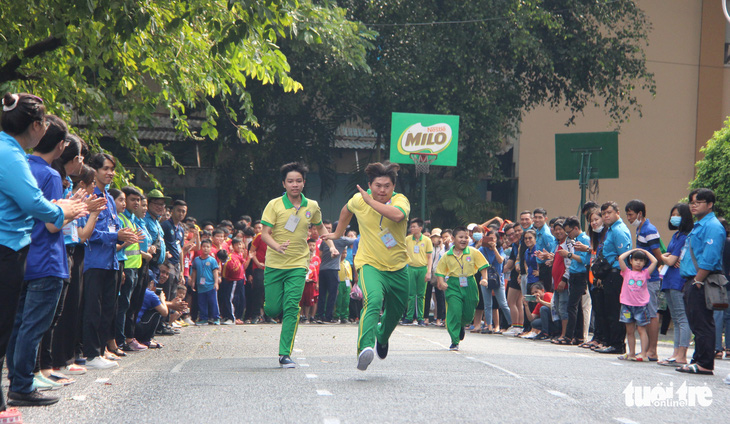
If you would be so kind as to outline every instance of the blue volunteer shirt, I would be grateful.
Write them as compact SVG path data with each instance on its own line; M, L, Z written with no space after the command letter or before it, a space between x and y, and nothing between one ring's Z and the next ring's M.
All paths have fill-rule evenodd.
M193 262L193 266L196 272L196 285L198 293L204 293L214 289L215 281L213 271L219 268L217 260L211 256L204 259L200 257L196 257Z
M151 245L158 241L159 258L156 263L161 264L165 261L166 257L166 248L165 243L163 237L163 231L158 219L149 212L148 211L144 219L145 227L150 235L149 244ZM154 264L149 264L152 266Z
M535 283L539 281L539 276L534 276L534 271L538 269L538 264L537 259L535 253L537 249L533 246L534 247L526 249L524 253L524 257L523 266L527 265L526 273L527 275L527 281L528 285Z
M629 229L619 217L616 222L608 228L603 244L602 254L612 266L615 269L621 269L617 257L631 249L632 245L631 236Z
M161 224L163 232L163 236L167 251L172 255L169 260L172 264L177 265L180 263L180 257L184 243L185 235L185 231L181 223L175 226L173 220L169 219Z
M139 241L140 251L147 252L149 247L150 235L146 228L144 220L131 213L127 210L125 210L124 215L143 233L144 239Z
M662 290L666 290L670 289L677 290L682 290L684 285L684 281L680 274L680 269L673 266L667 268L667 270L662 280ZM678 231L673 235L667 248L667 253L680 258L688 235Z
M84 266L84 270L93 269L119 270L119 265L116 253L116 249L118 238L117 233L119 228L117 214L116 205L113 198L106 190L102 193L97 186L93 192L99 197L105 197L107 202L106 208L99 213L94 229L88 241L85 249Z
M48 201L44 196L31 172L27 157L20 145L13 137L4 132L0 132L0 244L13 250L18 251L31 243L31 234L34 223L33 219L36 218L44 222L52 223L59 228L63 227L64 215L62 209Z
M637 233L636 246L652 253L654 249L661 249L660 239L660 235L656 227L647 218L643 223ZM649 281L658 281L660 278L658 269L655 269L651 275Z
M538 229L535 226L534 229L536 232L536 239L535 250L540 251L545 250L549 252L554 252L557 246L557 243L555 238L550 231L549 227L546 223L542 228ZM542 265L545 261L537 257L537 263Z
M25 280L32 280L48 277L64 279L69 277L67 256L62 231L51 233L46 227L46 223L35 218L31 236L31 242L28 254L26 267ZM28 157L30 169L46 199L51 200L60 199L63 195L63 186L60 174L49 165L45 160L38 156L32 155Z
M723 253L726 235L725 229L715 216L714 212L711 212L694 224L694 228L690 233L685 242L685 247L681 257L680 270L680 275L684 278L693 278L697 273L689 250L691 246L697 261L699 268L713 272L723 272Z
M148 310L153 309L160 305L161 305L161 301L159 297L155 293L155 292L147 288L145 292L142 306L138 314L136 322L139 323L142 317Z
M569 268L569 272L571 275L576 274L580 274L587 273L588 266L590 262L591 255L590 251L585 252L575 251L574 249L570 249L573 254L573 259L579 257L581 261L580 263L575 260L571 260ZM581 232L575 239L576 242L580 242L587 246L590 246L590 239L585 232Z

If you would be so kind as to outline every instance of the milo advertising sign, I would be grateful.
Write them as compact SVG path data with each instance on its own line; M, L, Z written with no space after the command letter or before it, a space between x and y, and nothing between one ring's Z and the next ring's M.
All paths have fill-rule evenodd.
M451 115L437 115L402 113L393 112L392 117L390 158L391 162L406 164L414 164L413 159L409 156L413 153L430 153L438 155L432 165L449 166L457 166L459 117Z

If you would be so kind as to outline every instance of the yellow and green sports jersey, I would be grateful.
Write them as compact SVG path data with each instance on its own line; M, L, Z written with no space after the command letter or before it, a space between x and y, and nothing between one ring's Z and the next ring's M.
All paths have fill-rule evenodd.
M406 239L406 245L409 258L409 266L418 267L423 267L427 266L427 254L431 254L433 251L433 247L431 239L422 234L418 240L414 239L414 236L408 236Z
M342 282L348 280L352 281L352 270L351 265L348 260L343 260L340 264L340 268L338 272L338 281Z
M460 256L455 255L453 247L440 259L436 271L436 275L442 277L458 277L462 276L471 277L479 271L490 266L481 252L473 248L467 247Z
M309 225L321 225L321 212L317 201L306 199L303 194L300 209L296 209L285 194L281 197L273 199L265 207L261 220L262 224L272 228L272 235L275 241L280 244L289 240L290 244L283 255L271 248L267 249L265 261L267 268L284 269L304 268L308 270L309 252L307 242ZM299 219L292 232L285 228L293 215Z
M384 217L364 201L360 193L355 194L347 203L348 210L356 216L361 233L361 237L357 253L354 260L356 268L359 269L367 264L380 271L394 271L404 268L408 263L408 255L406 251L405 241L408 225L408 216L410 212L410 203L404 195L394 192L389 203L403 212L405 216L399 223ZM387 230L395 241L395 246L387 248L381 237L382 230Z

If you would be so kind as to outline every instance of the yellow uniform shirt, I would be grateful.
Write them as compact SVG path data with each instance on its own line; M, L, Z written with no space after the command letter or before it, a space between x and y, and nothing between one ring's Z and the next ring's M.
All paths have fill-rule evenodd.
M489 266L488 262L479 250L467 247L459 257L455 255L452 247L441 259L438 264L436 271L436 275L442 277L473 277L477 272Z
M347 203L348 210L356 216L361 233L361 237L357 253L354 260L356 268L360 269L367 264L381 271L393 271L400 270L408 264L408 255L406 251L405 241L408 225L408 216L410 212L410 203L404 195L395 192L388 203L400 210L405 214L404 219L397 223L384 217L364 201L361 194L357 193ZM395 241L395 245L389 248L384 244L381 233L384 229L388 231Z
M271 248L267 248L265 263L267 267L279 269L288 269L301 268L308 269L309 253L307 242L309 225L321 225L321 211L316 201L307 199L302 195L301 207L297 210L289 200L286 194L281 197L273 199L265 207L261 220L262 224L272 228L272 236L277 243L283 243L289 239L290 243L283 255ZM286 226L292 217L300 218L291 232Z
M352 281L352 269L350 264L349 261L345 260L341 262L340 263L340 268L338 272L338 281L342 282L347 281L347 280Z
M415 240L413 236L408 236L406 239L406 245L409 258L409 266L418 267L423 267L427 266L427 254L431 254L433 251L433 247L431 239L421 234L420 239Z

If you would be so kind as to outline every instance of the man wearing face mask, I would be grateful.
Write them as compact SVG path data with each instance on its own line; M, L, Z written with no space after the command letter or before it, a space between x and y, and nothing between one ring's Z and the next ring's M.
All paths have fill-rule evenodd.
M625 205L626 217L630 224L636 231L636 247L641 248L653 254L658 260L657 268L662 264L661 240L657 229L649 220L646 216L646 205L640 200L632 200ZM647 351L647 355L650 361L658 361L657 350L658 336L659 332L658 315L658 296L661 286L659 271L656 268L652 273L648 282L650 300L647 306L648 316L650 322L647 328L649 343Z

